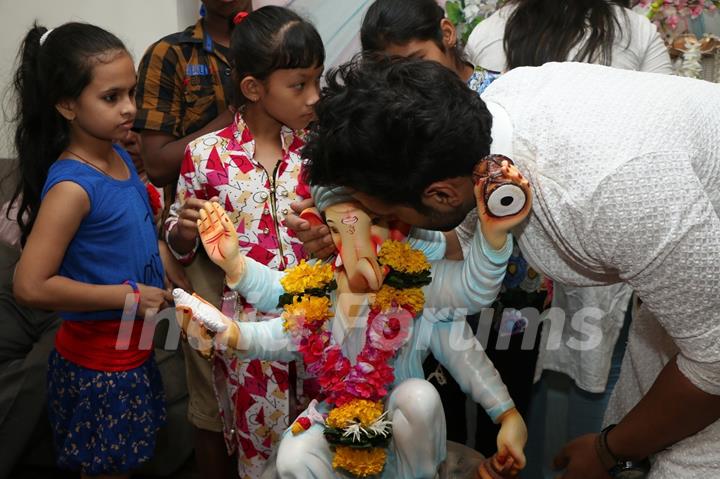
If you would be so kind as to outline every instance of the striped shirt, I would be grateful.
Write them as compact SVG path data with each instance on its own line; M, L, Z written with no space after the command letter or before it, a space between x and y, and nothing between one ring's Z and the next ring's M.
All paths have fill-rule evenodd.
M164 132L180 138L199 130L224 111L229 103L232 89L230 65L227 58L228 49L214 42L205 30L202 19L181 32L167 36L150 46L142 58L138 71L138 84L136 94L137 112L134 129Z

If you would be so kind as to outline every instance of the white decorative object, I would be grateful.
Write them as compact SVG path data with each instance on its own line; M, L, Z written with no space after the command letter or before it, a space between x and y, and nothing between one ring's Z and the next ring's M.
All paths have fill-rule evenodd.
M196 296L189 294L181 289L177 288L173 290L173 296L176 307L186 307L190 309L194 318L199 321L209 330L216 333L224 332L227 328L230 319L226 317L216 308L200 299Z

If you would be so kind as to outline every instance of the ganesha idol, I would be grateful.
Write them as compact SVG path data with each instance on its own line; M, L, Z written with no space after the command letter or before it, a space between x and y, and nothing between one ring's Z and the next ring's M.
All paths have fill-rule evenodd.
M279 316L264 322L233 321L205 302L178 289L174 292L179 321L189 338L238 358L282 361L303 360L307 371L318 378L320 393L285 433L278 447L275 466L279 477L323 479L337 477L435 478L447 452L445 419L438 392L424 379L422 362L430 352L500 427L497 439L498 453L480 465L479 477L512 477L525 466L526 427L499 375L464 320L465 314L478 312L492 303L501 285L513 244L507 232L526 217L530 208L530 186L508 159L494 156L484 159L476 170L475 183L479 220L473 244L465 261L445 261L443 234L413 230L371 215L342 190L315 186L312 193L318 210L304 212L304 217L327 223L339 253L336 262L302 263L284 272L272 270L239 253L235 227L218 203L205 203L198 225L201 238L210 259L225 271L228 286L250 300L258 311L278 311Z

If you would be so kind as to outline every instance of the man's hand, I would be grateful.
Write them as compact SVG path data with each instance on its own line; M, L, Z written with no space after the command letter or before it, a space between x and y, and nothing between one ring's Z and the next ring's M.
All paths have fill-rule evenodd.
M564 469L564 472L557 477L564 479L610 479L610 476L602 464L595 448L595 443L597 434L586 434L575 439L567 444L554 459L553 465L556 470Z
M304 248L308 254L320 259L325 259L336 252L329 229L326 225L313 225L299 216L303 211L314 206L313 198L309 198L298 202L291 203L292 213L286 214L286 226L294 232L303 244Z
M501 249L505 243L509 231L526 219L531 209L532 197L530 186L528 181L512 163L511 159L498 155L491 155L482 159L475 168L473 175L478 214L481 222L481 229L486 239L494 249Z

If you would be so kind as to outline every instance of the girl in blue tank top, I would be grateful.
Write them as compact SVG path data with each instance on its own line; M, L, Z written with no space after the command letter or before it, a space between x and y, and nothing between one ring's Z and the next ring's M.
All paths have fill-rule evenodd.
M89 24L69 23L50 31L36 25L26 34L15 79L18 101L18 123L15 137L21 177L13 199L19 206L18 218L24 247L14 278L14 292L17 302L37 308L58 311L63 320L48 365L48 403L59 467L80 471L82 477L100 475L123 478L153 455L156 432L166 418L160 376L150 349L140 349L138 342L144 316L167 306L169 295L163 288L164 273L160 260L153 218L147 194L128 154L113 144L127 135L135 115L134 91L136 78L133 62L122 42L112 34ZM119 336L121 318L135 319L130 338Z

